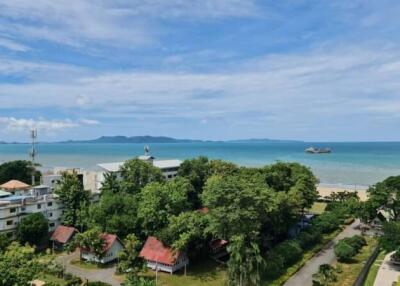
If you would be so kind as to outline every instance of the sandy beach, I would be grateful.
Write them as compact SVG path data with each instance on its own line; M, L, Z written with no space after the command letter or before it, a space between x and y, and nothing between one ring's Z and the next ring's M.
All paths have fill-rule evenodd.
M366 201L367 199L367 197L366 188L357 188L357 190L356 191L355 187L342 187L318 185L317 187L317 191L318 191L321 197L329 196L330 194L335 192L350 191L357 192L359 197L361 201Z

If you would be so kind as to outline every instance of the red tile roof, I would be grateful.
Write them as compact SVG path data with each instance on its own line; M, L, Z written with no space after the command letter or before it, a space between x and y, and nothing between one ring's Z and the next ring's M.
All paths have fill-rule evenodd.
M68 242L72 237L75 232L77 232L77 231L74 227L70 227L61 225L59 226L57 226L55 230L50 239L50 240L64 244Z
M163 263L169 265L174 265L177 259L180 255L180 252L176 252L174 253L172 249L168 247L167 247L160 241L157 238L150 236L147 240L140 253L139 256L147 260L154 261L161 263Z
M19 190L26 189L30 187L29 185L23 182L16 180L11 180L7 182L1 185L0 184L0 188L7 190Z
M207 214L209 211L210 210L206 207L204 207L198 210L198 211L204 214Z

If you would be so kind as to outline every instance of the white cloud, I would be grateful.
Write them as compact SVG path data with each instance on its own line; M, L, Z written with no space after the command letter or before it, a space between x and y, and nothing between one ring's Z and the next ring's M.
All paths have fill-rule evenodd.
M94 120L87 119L83 119L79 121L73 121L69 119L59 120L48 120L41 118L38 119L26 118L4 117L0 117L0 125L3 125L7 131L18 132L23 132L28 131L34 129L45 132L56 132L61 131L66 129L75 128L84 125L90 125L99 124L99 122Z
M9 39L4 38L0 38L0 48L2 47L12 51L21 52L25 52L30 50L30 48L29 47L16 42Z
M156 23L158 18L210 19L227 17L250 16L258 13L253 0L167 0L98 1L84 0L56 1L48 0L15 0L11 1L5 0L0 0L0 15L7 19L0 27L0 32L10 35L41 40L46 40L78 47L100 43L105 45L131 47L140 46L155 42L159 32L163 28Z

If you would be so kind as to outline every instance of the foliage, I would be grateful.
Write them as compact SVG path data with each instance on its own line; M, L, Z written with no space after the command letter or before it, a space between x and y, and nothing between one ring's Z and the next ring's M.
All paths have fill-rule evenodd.
M368 189L369 200L371 207L375 209L382 208L386 210L390 213L391 219L396 220L400 218L400 176L393 176L389 177L383 181L376 184Z
M122 179L120 184L123 191L129 194L135 194L139 193L141 189L151 182L156 182L160 183L164 181L164 178L161 170L155 167L151 164L142 160L138 159L132 159L127 161L126 161L120 169L121 177Z
M10 245L11 241L10 240L5 233L0 233L0 253L6 250L6 248Z
M90 229L83 233L78 233L74 238L75 243L80 246L81 249L89 251L93 253L98 257L100 258L104 255L104 251L103 251L105 243L104 239L102 238L102 234L100 230L97 228L92 228L94 229Z
M383 234L379 239L380 244L384 249L388 251L392 251L400 247L400 222L396 222L392 221L388 222L383 225Z
M332 212L325 212L319 216L313 221L313 225L317 228L323 233L329 233L337 229L340 225L340 219L336 213L331 211Z
M16 232L17 238L21 244L28 243L32 245L38 245L47 236L48 232L48 221L42 213L34 213L26 216L21 219L17 226L17 230Z
M90 286L110 286L112 285L104 282L96 281L94 282L89 282L85 285Z
M334 267L328 264L323 264L319 266L319 271L315 274L313 276L313 286L324 286L328 285L333 282L337 281L337 274L336 274L338 270Z
M33 280L34 277L43 267L35 256L34 253L34 248L27 246L21 246L17 243L13 242L7 248L5 252L0 254L0 285L28 285L29 282Z
M283 258L284 264L284 266L289 266L301 258L303 251L299 244L296 240L287 240L277 245L274 249L274 251Z
M159 183L151 183L144 187L140 193L139 200L139 204L137 213L137 217L141 226L144 235L152 235L166 226L170 216L177 215L192 208L188 200L188 197L193 188L187 179L183 178L176 178L163 184Z
M115 193L107 192L101 195L100 202L91 206L89 213L90 220L93 225L99 227L104 232L114 233L122 238L126 237L130 233L137 233L137 198L133 195L122 192Z
M362 247L366 245L366 241L364 237L357 235L352 236L354 237L350 237L342 239L334 246L334 252L337 257L338 257L339 261L348 261L352 259L361 249Z
M156 283L154 279L152 279L141 277L136 276L138 275L128 274L123 284L121 285L126 286L156 286Z
M116 194L120 192L121 190L121 183L118 179L118 177L116 173L112 172L108 172L104 174L104 180L101 187L101 191L102 195L111 193L112 194Z
M79 212L82 207L86 207L89 202L89 192L83 189L83 185L78 176L76 172L64 172L60 182L57 186L55 192L59 196L59 200L64 206L63 213L61 218L62 224L70 226L78 227L84 224L84 222L79 222L79 217L80 219Z
M36 170L31 161L21 160L14 160L16 161L11 161L0 164L0 185L8 181L13 179L21 181L28 184L31 184L32 176L33 172L35 175L35 181L38 183L41 175L40 171Z
M319 229L314 227L315 228L310 228L305 230L305 231L300 232L296 239L299 243L300 247L303 249L307 249L313 246L317 243L320 242L322 238L321 233Z
M265 262L260 252L258 244L247 235L244 234L233 236L228 247L228 251L230 254L230 258L228 262L228 285L237 285L241 286L252 285L260 285L262 269L263 269Z
M143 268L143 259L139 258L140 249L142 245L140 241L134 234L129 234L124 241L124 250L119 253L119 257L118 261L117 270L118 273L123 273L128 272L136 274Z

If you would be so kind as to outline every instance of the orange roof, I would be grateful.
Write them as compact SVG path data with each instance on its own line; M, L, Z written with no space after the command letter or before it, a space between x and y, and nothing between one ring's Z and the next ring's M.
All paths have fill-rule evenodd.
M66 243L70 240L75 232L77 232L77 231L74 227L70 227L61 225L59 226L57 226L55 230L50 239L50 240L65 244Z
M23 182L16 180L11 180L7 182L1 185L0 184L0 188L7 190L17 190L26 189L30 187L31 186Z
M168 247L167 247L160 241L157 238L150 236L147 240L140 253L139 256L147 260L154 261L161 263L163 263L169 265L174 265L177 259L180 255L180 252L176 252L174 253L172 249Z
M210 211L209 210L207 207L203 207L203 208L198 209L198 211L204 214L206 214Z

